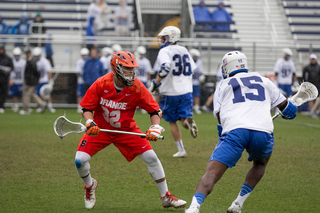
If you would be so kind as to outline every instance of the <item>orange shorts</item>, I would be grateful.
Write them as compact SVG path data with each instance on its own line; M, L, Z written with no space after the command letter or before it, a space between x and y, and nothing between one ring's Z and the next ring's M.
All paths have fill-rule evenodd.
M148 140L139 136L114 133L100 132L98 136L89 136L88 134L84 134L82 138L79 143L77 151L81 151L87 153L92 157L94 155L99 151L103 149L111 144L113 144L118 148L122 155L126 158L128 162L132 161L136 156L141 154L148 150L151 150L152 148ZM142 133L138 127L137 128L131 129L130 132Z

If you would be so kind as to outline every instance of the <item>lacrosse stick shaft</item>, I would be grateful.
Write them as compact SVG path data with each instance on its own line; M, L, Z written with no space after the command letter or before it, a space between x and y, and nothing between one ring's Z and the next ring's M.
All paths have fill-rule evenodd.
M142 137L146 137L146 134L140 133L128 132L124 131L112 130L104 129L100 129L101 133L102 132L117 133L122 134L134 135ZM164 136L160 136L160 139L164 139Z

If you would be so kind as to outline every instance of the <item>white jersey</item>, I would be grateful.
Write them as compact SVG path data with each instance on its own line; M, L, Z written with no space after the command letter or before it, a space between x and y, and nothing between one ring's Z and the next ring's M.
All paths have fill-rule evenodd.
M192 93L193 89L192 84L192 73L197 68L191 56L186 48L182 46L176 45L170 45L161 49L158 54L156 62L160 68L163 63L170 63L170 71L166 77L162 81L160 88L160 93L163 95L172 96L181 95L189 93Z
M16 85L23 84L24 80L24 74L26 65L26 61L24 59L20 58L18 62L15 58L12 59L14 68L10 74L10 78L13 82Z
M77 60L76 65L76 73L78 77L77 79L77 83L80 84L84 84L84 81L82 76L83 74L83 69L85 62L86 61L82 58L81 58Z
M106 58L106 56L102 56L100 59L101 63L102 62L104 69L106 72L107 73L109 73L111 71L110 66L111 55L107 56Z
M40 74L40 78L39 82L40 84L45 83L47 83L49 81L48 72L51 72L52 67L51 66L50 62L44 57L41 56L38 62L37 63L37 67L38 71Z
M148 80L147 74L148 74L152 73L152 69L150 61L146 58L144 57L142 58L137 61L138 65L139 65L137 74L136 76L141 82L146 83Z
M291 85L292 83L292 79L293 73L296 73L295 67L293 61L290 59L286 61L282 58L278 59L274 67L274 72L278 74L277 77L278 84L282 84Z
M271 115L270 110L283 102L285 98L274 83L267 78L262 76L256 72L252 72L250 73L239 73L232 77L222 80L214 95L214 117L217 118L217 113L220 113L220 119L223 130L222 133L228 132L238 128L242 128L272 133L274 128Z
M202 75L203 71L203 67L201 59L200 58L194 63L196 64L196 68L193 72L193 75L192 82L194 86L199 86L200 84L199 77Z

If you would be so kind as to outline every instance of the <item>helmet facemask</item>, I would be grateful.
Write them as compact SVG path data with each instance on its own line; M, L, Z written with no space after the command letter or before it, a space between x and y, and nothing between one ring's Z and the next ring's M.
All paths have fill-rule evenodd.
M138 68L136 67L127 67L122 65L118 63L118 60L116 60L116 64L117 64L116 68L113 69L116 71L116 75L121 82L127 86L131 86L134 82L136 74L138 70Z
M170 42L169 41L169 36L167 35L163 36L158 36L157 41L158 39L158 44L159 44L161 48L168 46L168 45L172 43Z

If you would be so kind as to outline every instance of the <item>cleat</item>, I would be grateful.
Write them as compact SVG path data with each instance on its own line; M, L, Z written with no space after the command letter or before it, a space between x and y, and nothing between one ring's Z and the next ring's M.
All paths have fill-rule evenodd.
M185 151L180 151L174 154L173 157L177 157L184 158L186 157L186 151L184 150Z
M201 114L202 113L201 110L197 109L194 110L196 114Z
M174 195L173 195L168 191L167 191L165 196L163 197L161 197L163 207L166 208L172 207L177 208L182 208L186 206L187 202L183 200L175 198Z
M0 113L5 113L5 112L4 108L0 108Z
M29 115L30 113L30 109L29 111L21 110L19 112L20 115Z
M198 129L195 122L194 121L192 117L188 117L187 120L187 125L193 138L196 138L198 134Z
M92 182L93 182L91 186L90 187L86 187L86 185L84 185L84 188L86 192L85 193L84 199L85 203L85 207L88 209L93 209L96 203L96 200L95 191L98 185L98 182L94 179L92 177Z
M18 112L19 108L20 107L16 105L12 107L12 109L14 112Z
M55 113L56 111L54 108L50 107L48 107L48 109L51 113Z
M242 208L238 202L233 202L231 206L228 208L227 213L241 213L241 210Z
M211 109L210 111L210 108L205 105L200 108L207 113L210 113Z
M195 207L191 208L191 206L189 209L185 209L184 213L200 213L200 212L199 208Z

